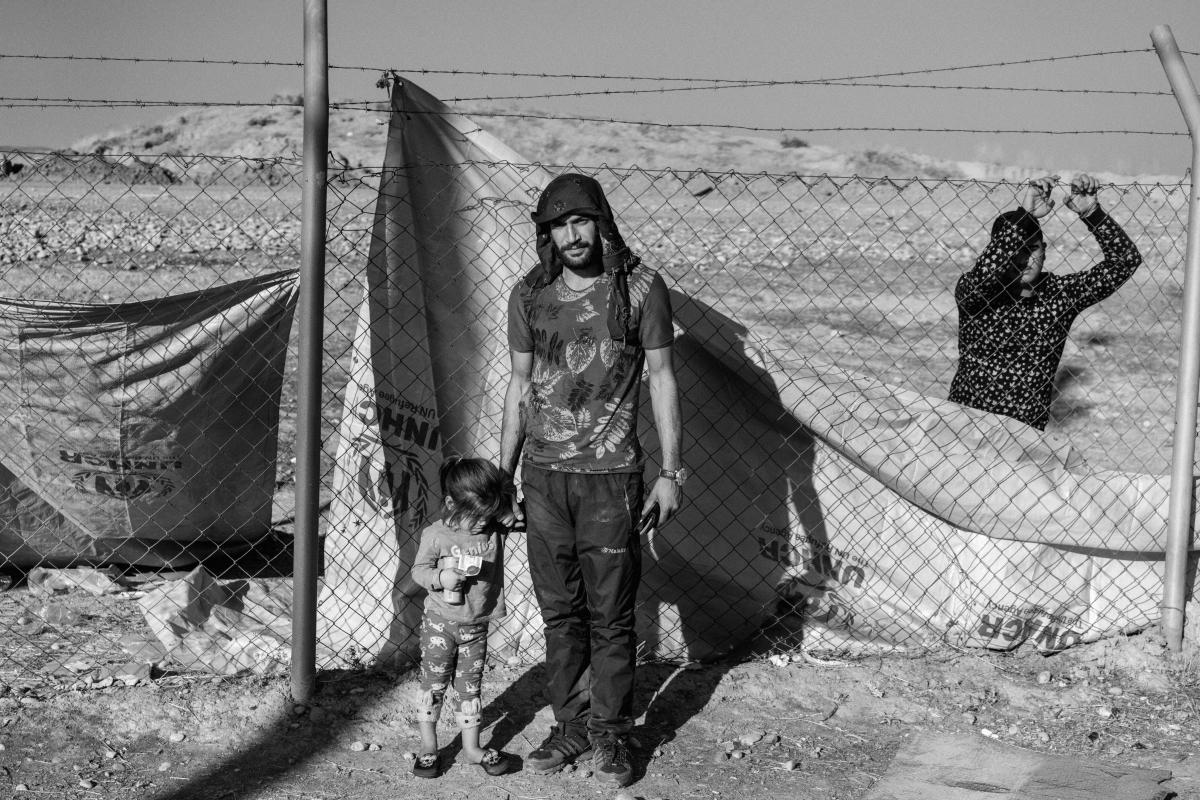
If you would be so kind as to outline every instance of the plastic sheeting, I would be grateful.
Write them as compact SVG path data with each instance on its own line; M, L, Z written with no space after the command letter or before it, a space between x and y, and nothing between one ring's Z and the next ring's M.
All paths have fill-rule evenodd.
M149 301L99 305L0 300L0 556L15 566L91 564L185 566L218 550L251 543L270 531L284 358L295 302L296 272L285 271L212 289Z
M675 291L676 361L684 408L685 458L694 470L687 507L650 542L642 629L658 653L704 657L720 653L783 606L802 610L804 646L881 650L926 646L944 639L966 646L1011 649L1027 643L1047 652L1144 626L1158 617L1169 477L1098 470L1081 458L1061 435L1042 433L1014 420L923 396L786 351L774 352L734 320Z
M256 580L221 581L202 567L197 567L185 576L148 592L138 600L148 626L162 647L155 660L169 660L187 669L225 675L274 673L285 669L290 660L292 594L290 585Z
M325 577L318 603L318 639L326 662L347 664L415 656L423 590L408 578L421 527L441 505L437 476L443 453L468 453L497 458L502 395L507 381L507 346L503 336L505 305L498 299L515 281L534 231L526 206L549 178L542 170L508 166L525 160L410 82L398 81L392 92L392 114L367 267L338 439L332 499L325 539ZM524 546L515 536L510 545L508 598L529 597L528 577L522 579ZM530 614L521 607L506 622L492 626L494 645L522 635L509 627Z
M1149 624L1158 614L1168 478L1092 469L1059 435L1041 433L1013 420L915 394L787 352L772 352L736 321L675 290L676 364L683 405L685 462L693 469L682 514L647 541L638 620L645 655L702 659L722 654L785 608L802 612L804 645L898 650L945 641L1007 650L1028 643L1047 651ZM328 663L412 657L422 591L407 580L421 521L437 509L436 468L444 452L496 455L508 365L502 316L508 291L533 256L528 209L550 176L535 168L513 167L525 161L405 79L397 83L351 378L346 394L326 550L327 575L319 610ZM493 654L528 659L543 657L540 620L530 587L521 539L508 547L507 618L492 630ZM656 446L648 401L642 408L644 440L656 465Z

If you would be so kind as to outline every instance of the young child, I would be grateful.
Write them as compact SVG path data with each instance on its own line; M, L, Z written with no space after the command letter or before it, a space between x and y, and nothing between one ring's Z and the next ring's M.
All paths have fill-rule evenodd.
M444 499L444 517L423 530L411 574L413 579L428 590L421 628L421 690L417 713L423 749L412 766L415 776L433 778L440 774L436 727L447 686L453 681L459 702L455 714L460 728L464 760L480 765L488 775L502 775L510 766L508 755L479 745L482 673L486 659L489 622L504 616L503 585L503 543L506 530L497 518L511 512L514 489L510 478L496 466L483 459L452 457L442 464L439 478Z

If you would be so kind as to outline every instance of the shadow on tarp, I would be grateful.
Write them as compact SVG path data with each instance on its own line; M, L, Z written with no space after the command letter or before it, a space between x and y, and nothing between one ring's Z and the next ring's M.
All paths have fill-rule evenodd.
M813 434L786 408L766 367L731 345L748 337L747 328L717 309L678 291L670 292L679 333L673 351L683 424L683 452L692 474L678 516L643 542L644 568L638 613L643 655L668 661L718 662L752 641L759 628L776 614L782 579L804 567L789 562L788 535L796 526L818 551L828 547L828 533L821 496L813 482L815 447ZM658 451L658 440L647 402L642 405L642 432L648 454ZM815 602L827 589L814 577L809 592Z
M289 532L274 530L268 534L256 540L228 548L224 547L198 560L194 566L201 566L221 579L291 578L294 564L294 536Z
M265 536L270 530L276 482L280 402L289 335L297 294L296 270L285 270L202 290L143 300L101 304L49 302L0 298L0 524L0 559L17 567L132 564L150 568L179 565Z
M178 577L200 566L222 580L284 578L292 576L294 557L294 538L289 531L273 530L254 540L225 543L219 546L205 545L198 549L178 548L171 556L151 565L140 563L137 557L124 560L113 555L95 559L79 558L40 558L35 562L7 561L0 565L0 574L10 578L9 586L19 586L26 582L29 573L36 569L59 570L76 570L90 568L107 571L114 570L124 579L139 582L161 578L169 579Z
M93 564L87 561L46 559L34 566L10 563L0 564L0 591L23 587L32 589L34 584L49 581L60 585L61 590L79 588L88 590L88 575L93 572L97 580L105 581L112 580L119 584L136 585L153 581L181 579L196 568L203 568L219 580L240 581L263 579L291 578L294 556L294 540L290 533L274 531L256 541L238 544L202 557L186 557L162 566L150 567L128 564L113 564L103 560Z

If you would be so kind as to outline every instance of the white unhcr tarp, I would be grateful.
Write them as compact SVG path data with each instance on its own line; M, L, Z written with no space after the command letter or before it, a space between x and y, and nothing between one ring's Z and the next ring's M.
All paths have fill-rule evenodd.
M686 459L696 472L682 515L650 542L643 629L659 651L705 656L726 649L778 607L780 599L804 608L804 646L883 649L925 646L944 638L961 645L1009 649L1028 643L1047 651L1144 626L1158 617L1168 477L1093 469L1060 435L1042 433L1014 420L920 395L789 352L774 352L734 321L677 291L672 294L680 332L675 345L684 407Z
M502 398L508 374L504 296L519 274L534 232L526 208L549 178L541 169L520 166L524 159L406 79L393 87L391 119L368 262L338 440L332 501L325 541L325 577L318 605L319 639L327 662L337 664L399 659L414 655L423 591L407 578L421 527L440 507L437 471L444 454L469 453L496 459ZM509 598L529 594L527 578L523 578L524 541L516 533L509 540ZM528 605L519 603L507 620L493 627L494 652L501 642L520 638Z
M0 551L0 558L14 566L93 564L187 566L222 549L246 547L270 532L284 360L295 302L296 272L286 271L187 294L115 304L86 304L0 299Z
M694 470L682 514L647 542L638 625L645 655L705 659L742 642L783 607L802 610L804 646L893 649L938 642L1009 649L1027 642L1046 651L1146 625L1158 616L1167 478L1092 469L1064 440L1010 420L908 392L785 352L772 352L735 321L675 289L677 371L683 405L685 462ZM406 580L421 523L437 509L436 467L444 453L467 451L494 458L498 447L500 406L508 370L503 318L508 290L534 258L529 208L549 178L474 125L405 80L396 87L367 278L339 438L335 492L327 538L321 640L332 663L412 656L422 592ZM541 658L540 620L529 587L523 539L514 534L507 565L509 618L493 632L492 651L502 657ZM648 401L641 412L652 468L658 461Z

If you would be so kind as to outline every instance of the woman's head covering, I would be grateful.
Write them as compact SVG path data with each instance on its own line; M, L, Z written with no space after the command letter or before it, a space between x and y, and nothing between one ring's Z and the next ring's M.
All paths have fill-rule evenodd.
M1031 251L1045 245L1045 239L1039 221L1023 207L1000 215L993 223L989 245L993 243L1016 254Z
M539 262L525 277L525 283L535 293L551 283L561 274L563 266L550 235L551 222L570 214L585 215L595 220L602 250L602 264L604 272L612 276L612 288L609 299L608 329L612 338L625 338L632 316L628 297L627 276L640 263L640 259L631 253L620 234L613 213L600 184L592 177L576 173L565 173L556 177L545 187L531 216L536 228L536 246Z
M1004 285L1006 291L1015 297L1022 290L1021 281L1023 266L1019 259L1046 243L1039 221L1025 209L1019 208L1000 215L994 222L991 229L991 237L976 263L995 271Z

